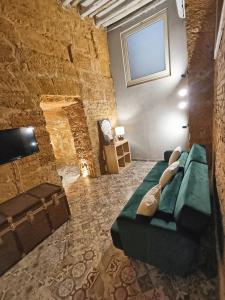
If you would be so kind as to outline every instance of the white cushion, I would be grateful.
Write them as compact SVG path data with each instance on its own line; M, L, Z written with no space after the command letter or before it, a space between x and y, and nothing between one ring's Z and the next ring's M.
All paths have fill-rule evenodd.
M159 204L161 192L161 187L159 183L158 185L154 186L144 197L139 205L138 209L137 210L137 214L145 216L153 216L157 209Z
M170 165L179 159L180 156L182 152L182 148L181 146L177 146L179 147L175 148L171 155L169 159L169 163L168 164Z
M179 161L177 161L168 166L166 170L165 170L161 176L160 180L159 181L160 186L161 184L161 188L164 188L165 186L172 178L177 172L179 169L179 165L180 167Z

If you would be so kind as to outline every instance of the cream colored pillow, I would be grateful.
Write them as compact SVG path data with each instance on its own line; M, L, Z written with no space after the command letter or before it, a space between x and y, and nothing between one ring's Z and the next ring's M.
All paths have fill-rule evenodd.
M153 216L157 209L159 204L161 192L161 187L159 183L158 185L154 186L144 197L141 202L137 210L137 214L145 216Z
M179 159L180 156L182 152L182 147L178 146L179 147L175 148L171 155L169 159L169 161L168 165L170 165Z
M180 164L179 165L179 161L177 161L168 166L166 170L165 170L161 176L161 177L159 181L160 186L161 184L161 188L164 188L165 186L177 172L179 168Z

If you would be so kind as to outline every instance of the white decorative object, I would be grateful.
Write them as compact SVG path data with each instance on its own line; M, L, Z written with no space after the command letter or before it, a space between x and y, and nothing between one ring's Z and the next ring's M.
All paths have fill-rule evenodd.
M179 17L183 19L186 17L185 8L185 0L176 0L177 8Z

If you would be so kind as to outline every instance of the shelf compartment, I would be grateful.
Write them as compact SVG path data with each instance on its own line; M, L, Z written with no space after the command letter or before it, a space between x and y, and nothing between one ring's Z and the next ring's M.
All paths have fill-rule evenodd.
M131 157L130 153L128 153L124 156L125 160L126 165L127 164L131 162Z
M122 158L118 159L118 163L120 168L123 167L125 167L126 163L125 165L125 157L120 157Z
M126 142L122 145L123 147L123 151L124 153L129 152L130 152L129 146L128 142Z
M116 147L117 156L119 157L124 155L123 145L120 145Z

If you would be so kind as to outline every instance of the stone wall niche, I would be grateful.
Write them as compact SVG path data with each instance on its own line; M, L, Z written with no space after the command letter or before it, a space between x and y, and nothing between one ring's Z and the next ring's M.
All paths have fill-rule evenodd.
M79 166L80 174L85 177L88 176L95 177L96 175L92 151L92 147L83 104L79 96L46 95L41 97L41 107L43 110L46 121L46 128L49 133L56 160L56 164L58 168L70 165Z

